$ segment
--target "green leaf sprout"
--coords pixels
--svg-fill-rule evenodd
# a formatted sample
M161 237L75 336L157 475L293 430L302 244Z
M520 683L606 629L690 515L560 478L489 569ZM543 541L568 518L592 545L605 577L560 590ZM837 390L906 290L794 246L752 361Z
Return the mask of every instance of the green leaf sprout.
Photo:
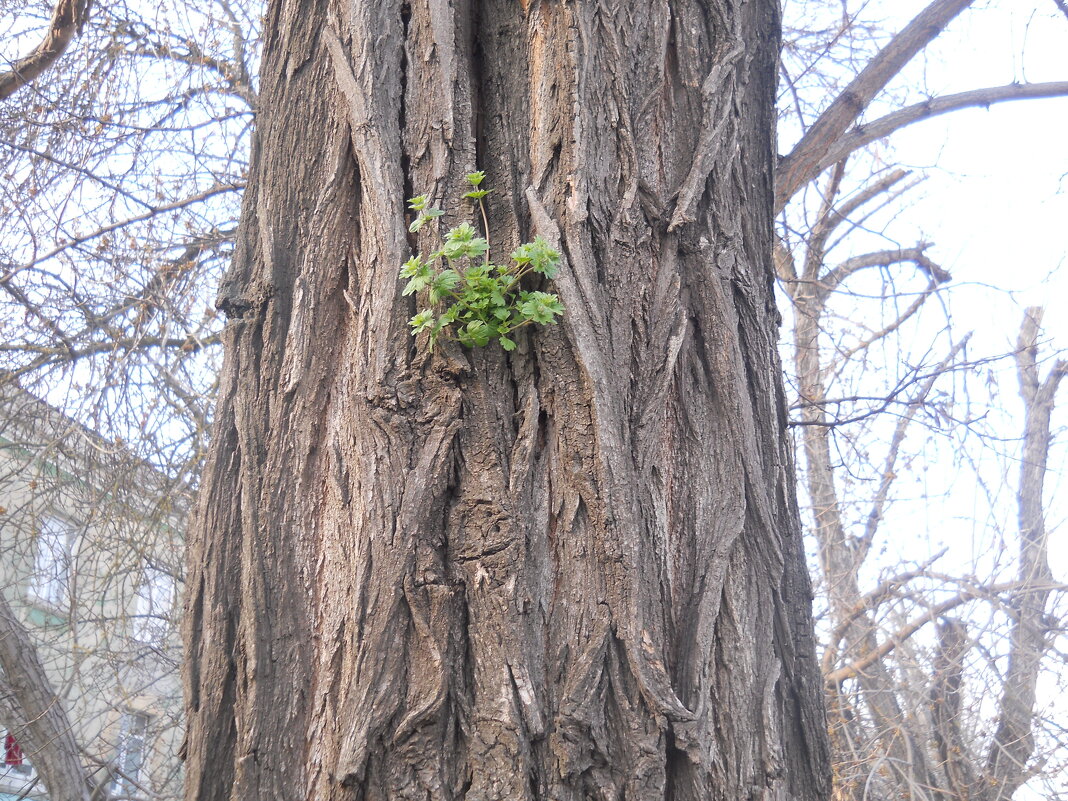
M414 335L427 332L431 351L439 337L452 337L467 347L482 347L497 339L506 352L516 349L514 331L528 324L556 324L565 310L557 295L546 292L520 289L520 281L532 272L551 280L559 270L560 254L541 237L519 246L510 255L510 264L497 265L491 262L488 219L483 199L492 190L480 188L486 173L477 170L464 176L473 189L462 196L477 201L485 237L469 222L462 222L446 232L439 248L425 257L418 253L401 266L399 278L407 281L402 295L420 295L428 305L408 321ZM430 206L427 194L408 199L408 208L417 213L408 230L415 233L444 212Z

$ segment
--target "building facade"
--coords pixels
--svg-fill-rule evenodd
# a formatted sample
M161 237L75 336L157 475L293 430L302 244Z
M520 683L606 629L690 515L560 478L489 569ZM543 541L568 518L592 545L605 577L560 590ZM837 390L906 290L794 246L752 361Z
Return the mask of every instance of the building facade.
M65 709L88 781L98 787L97 799L167 799L180 797L181 690L177 667L180 649L175 623L181 584L183 518L187 500L185 491L147 464L133 459L122 443L110 443L27 392L0 384L0 588L16 622L27 631L56 700ZM0 726L4 747L0 776L0 801L49 798L47 790L34 768L34 746L17 693L0 667Z

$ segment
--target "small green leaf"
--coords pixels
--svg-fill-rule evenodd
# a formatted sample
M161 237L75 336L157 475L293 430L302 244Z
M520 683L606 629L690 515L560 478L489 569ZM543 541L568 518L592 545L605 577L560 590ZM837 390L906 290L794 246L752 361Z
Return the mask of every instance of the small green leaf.
M464 255L466 248L466 243L460 242L446 242L442 249L444 256L450 261L458 259Z
M402 269L402 277L411 277L401 294L406 295L415 293L421 290L430 284L433 279L433 272L430 264L420 262L415 256L406 263Z
M498 338L504 351L514 351L518 345L511 335L514 329L526 323L554 324L564 310L557 296L546 292L521 290L519 276L535 271L551 279L557 272L562 257L541 236L520 245L512 254L508 266L491 264L487 256L491 245L471 222L463 222L444 233L438 249L424 257L420 254L413 255L399 270L401 279L407 281L403 291L406 296L426 290L426 298L433 308L423 310L409 321L414 333L426 332L429 350L433 351L439 337L454 337L464 346L481 347ZM442 210L429 207L428 195L420 195L407 201L416 214L408 229L415 233L443 214ZM480 188L485 178L485 172L478 171L465 176L472 189L462 195L481 203L491 190Z
M430 285L430 299L431 303L437 303L452 292L455 287L460 281L460 277L454 270L445 270L434 279Z
M445 290L450 290L454 289L461 279L458 273L450 269L441 272L434 280L434 286L439 287Z
M477 230L469 223L465 222L454 227L448 231L446 238L446 242L464 243L472 241L477 235Z
M453 260L463 257L474 259L485 253L488 249L488 243L486 239L476 236L469 238L451 238L444 244L443 249L446 258ZM466 237L466 231L461 235ZM459 229L453 229L453 233Z
M485 238L477 237L467 244L466 251L466 255L470 258L476 258L484 254L489 248L488 242Z
M470 286L481 280L488 278L489 274L489 266L484 264L470 266L464 273L465 280Z
M483 320L475 320L468 324L463 331L473 344L479 346L485 346L489 342L492 333L490 328Z
M425 288L429 282L427 278L422 276L415 276L406 285L402 293L403 296L414 294Z
M550 278L554 277L558 270L560 259L560 253L553 248L539 235L530 246L533 270Z
M412 334L415 335L425 330L434 323L434 314L430 309L424 309L410 319L409 324L413 329Z
M564 309L556 295L540 292L524 293L525 298L521 298L519 310L524 317L538 323L545 324L555 324L555 316L562 314Z
M518 264L523 265L530 263L533 257L531 250L533 246L529 243L521 245L514 251L510 254L510 258Z

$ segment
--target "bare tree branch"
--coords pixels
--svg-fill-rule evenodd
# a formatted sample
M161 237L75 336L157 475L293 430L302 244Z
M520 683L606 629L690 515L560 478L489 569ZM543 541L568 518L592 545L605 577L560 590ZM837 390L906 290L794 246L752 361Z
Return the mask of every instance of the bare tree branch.
M1020 392L1024 400L1026 416L1018 500L1018 519L1020 539L1019 580L1024 587L1013 599L1015 607L1008 666L1002 688L996 732L990 746L984 777L991 801L1008 800L1029 776L1028 764L1035 747L1033 723L1037 684L1043 656L1048 647L1045 613L1053 577L1048 561L1043 503L1044 484L1051 435L1050 424L1057 389L1068 368L1064 361L1057 361L1043 382L1039 375L1037 357L1042 308L1032 307L1026 310L1017 344L1016 358Z
M971 751L961 731L960 723L961 707L961 690L963 683L963 659L968 649L967 629L961 621L950 619L945 619L938 624L938 635L930 702L933 729L943 771L950 786L958 798L965 799L982 796L972 794L975 780Z
M816 280L822 267L825 255L825 243L834 226L832 221L835 199L840 191L847 160L843 159L832 170L824 196L808 241L802 275L805 280Z
M816 174L861 148L875 141L882 139L911 124L940 115L967 108L987 107L996 103L1018 100L1068 96L1068 81L1026 84L1011 84L1003 86L982 88L931 99L906 107L866 124L856 126L837 140L818 161L815 168Z
M877 251L850 258L821 276L819 283L822 290L827 293L833 292L849 277L862 270L874 267L883 267L908 262L914 263L919 270L929 276L932 281L938 283L948 282L952 278L950 274L926 256L924 252L929 245L924 242L914 247Z
M5 286L19 273L51 258L69 248L81 245L129 225L147 220L159 214L184 208L190 205L201 202L221 193L243 190L244 184L227 184L213 186L206 190L170 203L154 207L143 214L112 223L87 234L76 237L51 249L45 253L22 265L13 268L0 277L0 286Z
M949 22L971 5L975 0L935 0L919 14L880 51L819 117L780 165L776 180L775 207L778 212L800 188L818 175L826 154L868 107L872 101L914 56L942 32Z
M163 42L154 42L136 46L130 50L131 54L156 58L168 59L194 67L203 67L214 71L226 81L237 96L243 99L252 110L257 107L258 98L247 70L243 61L231 61L213 57L205 53L193 39L187 39L182 42L186 49L184 52Z
M842 616L828 640L821 662L821 673L825 674L830 672L837 657L839 643L857 619L874 611L882 603L898 594L903 587L917 578L929 576L929 567L948 551L944 548L915 569L895 575L881 582L876 588L862 596L852 609Z
M939 379L948 372L959 352L963 350L970 338L969 333L955 344L912 400L905 414L898 420L888 448L884 466L879 481L878 489L873 499L865 525L865 530L857 545L859 559L863 562L873 543L887 503L890 489L896 477L897 460L910 425Z
M46 34L41 43L28 55L14 62L10 70L0 75L0 100L5 99L22 87L37 78L63 54L76 33L81 31L91 5L90 0L58 0Z
M1022 590L1018 582L971 588L962 590L958 595L934 605L927 611L909 621L887 637L883 642L849 664L825 674L824 679L826 685L833 686L850 679L858 677L868 668L885 657L926 625L965 603L983 598L989 598L1011 590L1033 594L1066 589L1062 586L1049 581L1041 585L1033 585Z
M0 345L0 352L22 352L37 353L43 356L51 356L73 361L95 354L115 351L151 348L176 348L188 353L219 343L219 334L211 334L203 337L192 335L168 338L145 336L124 337L107 341L91 343L81 348L71 349L24 344L16 345Z
M828 215L826 224L828 235L832 232L843 222L847 221L852 214L878 196L888 191L911 173L907 170L896 169L863 188L845 200ZM914 180L906 189L916 184Z

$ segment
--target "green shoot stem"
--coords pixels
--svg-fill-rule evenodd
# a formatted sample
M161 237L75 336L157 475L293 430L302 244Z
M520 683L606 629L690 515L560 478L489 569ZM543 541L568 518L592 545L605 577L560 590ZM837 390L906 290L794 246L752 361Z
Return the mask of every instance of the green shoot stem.
M509 328L508 332L509 334L522 327L535 321L531 318L527 318L518 324Z
M484 264L490 264L490 234L487 214L483 198L479 197L478 201L484 228L484 235L487 245L487 249L484 255Z

